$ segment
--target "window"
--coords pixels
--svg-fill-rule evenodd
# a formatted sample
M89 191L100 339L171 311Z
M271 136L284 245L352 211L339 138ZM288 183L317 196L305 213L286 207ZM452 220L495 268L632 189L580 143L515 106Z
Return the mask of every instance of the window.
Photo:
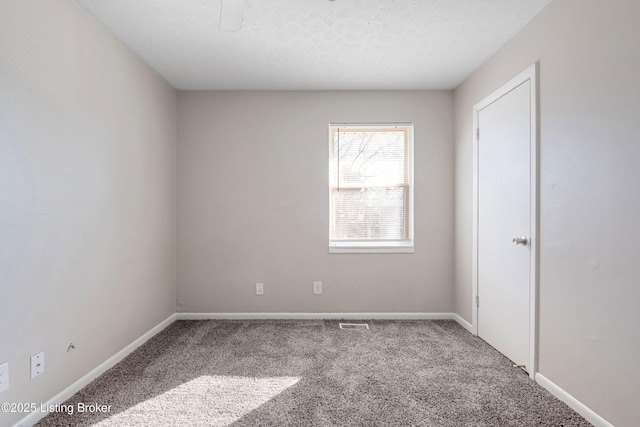
M371 124L367 125L345 124L330 124L330 239L329 252L337 253L413 252L413 126L409 124Z

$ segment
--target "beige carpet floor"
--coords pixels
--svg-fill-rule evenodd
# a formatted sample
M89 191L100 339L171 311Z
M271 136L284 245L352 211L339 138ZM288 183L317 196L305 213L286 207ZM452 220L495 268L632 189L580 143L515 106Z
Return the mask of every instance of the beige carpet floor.
M473 336L453 321L391 321L369 320L369 331L340 330L337 321L177 321L63 404L74 411L52 413L43 419L37 426L370 426L590 426L588 422L531 380L507 359L479 338ZM111 405L109 412L77 412L78 404Z

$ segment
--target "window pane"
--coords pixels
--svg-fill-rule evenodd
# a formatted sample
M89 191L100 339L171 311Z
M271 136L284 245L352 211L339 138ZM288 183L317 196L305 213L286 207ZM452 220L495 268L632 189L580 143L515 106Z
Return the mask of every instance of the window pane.
M337 129L334 135L334 141L333 148L336 161L337 183L344 187L363 185L373 186L378 185L405 184L407 172L407 163L405 157L405 132L401 130L377 131L354 131Z
M405 188L401 187L383 188L342 189L333 191L333 205L335 209L335 224L331 238L335 240L401 240L407 238L406 227L407 222L405 216Z

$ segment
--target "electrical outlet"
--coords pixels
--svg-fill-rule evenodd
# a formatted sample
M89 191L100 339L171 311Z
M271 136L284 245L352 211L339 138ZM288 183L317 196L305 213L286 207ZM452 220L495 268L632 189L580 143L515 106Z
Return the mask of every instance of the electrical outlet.
M320 281L316 281L314 282L313 283L313 292L315 295L319 295L323 293L322 284L322 282Z
M31 377L32 379L40 375L45 372L44 357L44 351L35 355L31 356Z
M5 391L9 388L9 364L8 362L1 365L0 366L0 393L4 392Z
M256 295L263 295L264 293L264 284L262 283L256 283Z

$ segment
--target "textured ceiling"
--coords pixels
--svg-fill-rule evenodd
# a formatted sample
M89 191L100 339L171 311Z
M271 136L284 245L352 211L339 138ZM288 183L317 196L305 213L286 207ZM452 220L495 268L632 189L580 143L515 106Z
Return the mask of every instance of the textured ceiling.
M219 28L221 0L76 0L177 89L268 90L453 89L465 79L552 0L244 0L242 30L228 33Z

